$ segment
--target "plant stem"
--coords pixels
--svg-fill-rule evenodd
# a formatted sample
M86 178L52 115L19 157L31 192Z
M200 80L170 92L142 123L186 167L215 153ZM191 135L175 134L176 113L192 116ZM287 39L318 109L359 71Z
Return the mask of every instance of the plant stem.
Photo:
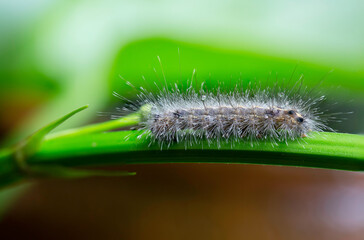
M141 131L122 131L118 132L99 133L63 139L46 140L36 154L28 160L28 164L43 165L54 164L68 166L81 166L117 164L164 163L188 162L193 163L203 162L212 163L249 163L323 168L360 171L364 170L364 136L348 134L330 133L312 133L312 137L305 139L306 143L292 142L288 144L280 143L273 147L270 142L264 142L253 147L247 142L236 143L232 148L231 143L221 143L220 148L213 144L208 146L206 142L190 146L185 150L185 144L174 144L168 149L161 150L159 144L153 144L148 148L150 140L140 136Z
M118 119L112 120L106 122L94 124L83 127L72 129L54 133L49 135L44 139L48 140L54 139L56 138L71 137L82 135L108 131L113 130L124 127L132 126L138 124L140 120L140 114L141 113L138 112L134 113Z
M29 176L76 177L94 176L129 175L133 173L108 173L104 171L91 171L79 169L71 169L67 167L118 165L124 164L187 163L243 163L294 166L360 171L364 171L364 136L359 135L332 133L310 133L311 137L287 143L281 142L276 145L267 140L251 146L250 141L243 141L232 144L227 142L216 143L209 143L205 141L188 146L183 143L173 143L168 148L155 144L151 144L147 134L142 131L130 131L104 132L106 131L138 124L143 117L150 111L150 106L146 105L137 112L118 119L60 132L44 136L50 131L76 113L83 110L86 106L77 109L42 128L12 148L0 150L0 186L5 186Z

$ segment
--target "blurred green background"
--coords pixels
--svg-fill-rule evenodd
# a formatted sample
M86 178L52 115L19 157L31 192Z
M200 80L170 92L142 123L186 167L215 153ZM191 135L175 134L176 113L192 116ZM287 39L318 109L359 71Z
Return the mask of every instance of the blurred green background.
M230 86L237 82L272 81L286 81L291 78L296 79L303 73L307 87L315 87L321 79L326 78L319 88L329 97L325 107L341 112L353 111L344 122L332 125L337 131L358 134L364 133L364 14L364 1L290 1L282 0L236 1L126 1L2 0L0 7L0 146L12 144L47 123L82 105L90 104L90 108L59 127L64 129L107 119L99 116L98 112L112 112L116 106L120 106L120 100L112 96L112 90L129 98L135 97L136 91L127 86L120 76L135 85L153 89L153 82L163 82L163 71L168 82L188 82L195 68L197 82L206 81L209 88L215 88L220 81ZM219 165L197 166L187 164L129 167L138 170L138 176L126 179L97 179L73 181L41 181L19 189L11 189L0 193L0 211L3 215L0 228L5 236L52 239L77 238L138 239L152 238L159 239L183 239L187 238L234 239L246 236L256 239L361 239L364 227L364 207L358 203L364 199L363 175L322 170L259 166L223 166ZM10 230L18 226L25 231L15 233ZM162 69L157 58L161 59Z

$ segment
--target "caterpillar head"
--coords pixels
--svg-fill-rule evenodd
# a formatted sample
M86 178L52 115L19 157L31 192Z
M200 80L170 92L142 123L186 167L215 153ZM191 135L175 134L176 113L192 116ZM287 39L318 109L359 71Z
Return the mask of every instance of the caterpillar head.
M302 122L306 121L305 120L303 116L295 110L289 110L285 111L285 114L289 116L290 117L292 122L294 122L299 125L304 123Z

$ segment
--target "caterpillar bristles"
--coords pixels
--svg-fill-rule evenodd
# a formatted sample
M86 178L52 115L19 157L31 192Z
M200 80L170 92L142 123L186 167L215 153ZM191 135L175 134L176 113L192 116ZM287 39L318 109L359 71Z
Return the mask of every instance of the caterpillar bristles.
M184 143L187 148L195 144L216 144L220 147L221 142L229 142L233 148L235 143L243 141L250 143L252 147L263 142L274 146L281 142L297 141L302 142L305 137L310 137L310 132L334 131L326 125L328 119L334 117L319 110L318 105L325 100L325 96L312 97L312 92L302 85L302 77L290 88L280 86L276 83L272 86L263 87L259 85L244 87L235 86L233 90L224 91L219 85L213 92L206 90L203 82L197 91L192 85L192 79L188 88L184 91L176 84L172 87L165 86L159 89L157 93L152 93L141 87L136 101L126 100L115 92L116 96L129 103L119 110L124 116L126 112L136 111L143 105L143 117L138 126L142 136L146 135L151 143L157 142L161 147L170 146L175 143ZM127 84L136 89L131 83ZM320 116L327 116L326 120Z

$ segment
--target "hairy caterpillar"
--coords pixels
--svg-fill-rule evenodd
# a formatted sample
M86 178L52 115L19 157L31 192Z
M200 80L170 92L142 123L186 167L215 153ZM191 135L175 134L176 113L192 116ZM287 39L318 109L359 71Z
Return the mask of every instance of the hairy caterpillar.
M204 82L198 91L192 87L192 79L190 86L184 91L176 84L172 87L165 86L156 93L149 92L140 86L140 92L137 96L137 101L129 101L129 105L119 108L119 112L136 111L142 106L147 110L138 126L138 130L145 130L140 134L149 136L152 142L158 142L161 146L165 145L169 146L175 142L183 142L187 146L207 140L208 144L216 141L219 147L221 140L233 143L241 141L249 141L252 146L266 140L275 145L279 142L285 142L303 139L313 131L319 132L325 130L333 131L326 124L327 119L323 119L324 113L316 106L326 98L324 96L310 97L312 92L303 87L301 79L289 88L284 88L277 85L264 87L256 85L244 88L237 85L233 90L221 91L219 87L212 91L204 90ZM114 95L124 100L127 100L115 92Z

